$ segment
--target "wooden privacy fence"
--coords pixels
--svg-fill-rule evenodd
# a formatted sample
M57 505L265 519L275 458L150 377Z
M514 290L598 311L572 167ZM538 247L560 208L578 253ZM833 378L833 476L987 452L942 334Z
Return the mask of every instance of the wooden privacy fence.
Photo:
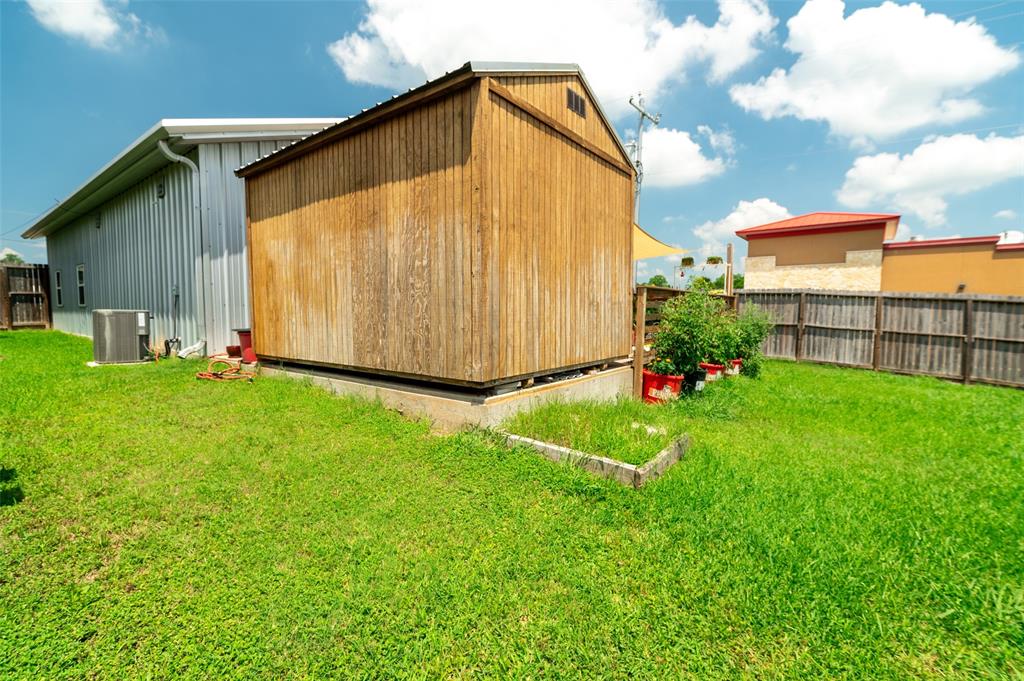
M49 278L47 265L21 264L17 265L0 265L0 330L8 330L20 328L50 328Z
M675 297L686 294L686 291L665 287L647 286L636 286L634 294L634 358L640 355L640 349L645 345L650 343L663 317L661 309L665 302ZM642 369L653 357L651 352L643 352L643 361L633 363L633 394L639 398L642 394ZM736 296L717 295L735 310L737 303Z
M907 293L804 290L737 291L739 309L754 303L774 317L777 325L763 347L767 356L913 374L922 374L963 381L1024 387L1024 297Z

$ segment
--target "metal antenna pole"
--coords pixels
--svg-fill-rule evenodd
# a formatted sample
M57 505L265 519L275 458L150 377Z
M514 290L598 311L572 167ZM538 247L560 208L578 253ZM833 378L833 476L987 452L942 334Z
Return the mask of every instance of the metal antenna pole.
M638 112L638 123L636 141L634 146L635 152L634 164L637 172L634 211L634 220L638 221L640 195L643 176L642 153L642 140L645 120L649 120L656 127L660 122L660 113L651 115L644 107L645 102L640 92L634 97L630 97L629 102Z
M656 126L660 121L660 113L652 115L645 110L642 93L638 93L635 97L631 96L629 102L639 113L637 133L635 142L632 146L634 153L634 163L637 175L636 179L634 209L634 222L638 224L641 185L643 177L642 154L642 138L645 119L649 120ZM637 265L634 259L634 287L637 276Z

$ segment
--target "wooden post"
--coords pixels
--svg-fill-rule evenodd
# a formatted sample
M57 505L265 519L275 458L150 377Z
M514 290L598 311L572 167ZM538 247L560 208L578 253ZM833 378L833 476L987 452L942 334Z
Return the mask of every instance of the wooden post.
M973 299L968 299L964 301L964 339L962 347L962 375L964 384L971 384L973 361L974 331L973 314Z
M733 246L731 242L727 246L727 254L726 258L727 262L725 270L724 284L724 291L726 295L733 295Z
M875 321L874 325L873 350L872 368L877 372L880 368L881 343L883 312L883 298L880 292L876 298Z
M52 317L49 296L49 273L47 265L42 265L37 267L36 273L37 273L36 281L37 289L40 293L42 310L41 311L41 320L46 330L52 328Z
M802 292L799 295L797 327L795 345L795 360L801 361L803 352L804 320L806 293Z
M635 302L634 337L633 372L633 395L639 399L642 395L642 388L643 370L645 355L644 346L646 322L647 289L644 285L636 287Z
M13 324L11 306L11 300L9 284L9 271L6 265L0 265L0 329L13 329Z

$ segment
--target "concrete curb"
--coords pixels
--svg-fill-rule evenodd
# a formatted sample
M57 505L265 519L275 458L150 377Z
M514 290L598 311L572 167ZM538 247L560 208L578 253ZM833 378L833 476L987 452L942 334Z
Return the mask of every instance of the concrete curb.
M674 441L650 460L639 466L622 462L605 457L593 455L569 448L498 430L508 446L524 445L532 448L551 460L557 462L566 462L584 469L597 475L608 478L625 485L638 488L659 477L672 465L681 459L689 448L689 436L684 436Z

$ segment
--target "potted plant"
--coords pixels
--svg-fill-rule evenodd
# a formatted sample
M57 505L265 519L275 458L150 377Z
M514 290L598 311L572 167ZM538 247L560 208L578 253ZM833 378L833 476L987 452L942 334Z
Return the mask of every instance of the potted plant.
M726 365L713 362L701 362L698 366L706 372L706 382L713 382L725 377L726 369Z
M731 313L723 315L722 322L718 330L719 334L717 350L714 361L720 369L722 377L739 374L742 363L740 347L740 330L737 316Z
M693 257L689 256L686 256L681 258L680 264L681 268L689 268L694 266L695 262Z
M670 299L663 305L661 323L652 343L656 356L670 360L676 371L685 376L683 383L684 390L698 391L703 388L707 373L700 365L709 357L715 354L718 342L716 328L725 309L723 301L700 290Z
M643 401L650 403L661 403L678 398L684 379L684 375L678 373L672 361L666 358L658 357L649 364L647 368L643 368Z

